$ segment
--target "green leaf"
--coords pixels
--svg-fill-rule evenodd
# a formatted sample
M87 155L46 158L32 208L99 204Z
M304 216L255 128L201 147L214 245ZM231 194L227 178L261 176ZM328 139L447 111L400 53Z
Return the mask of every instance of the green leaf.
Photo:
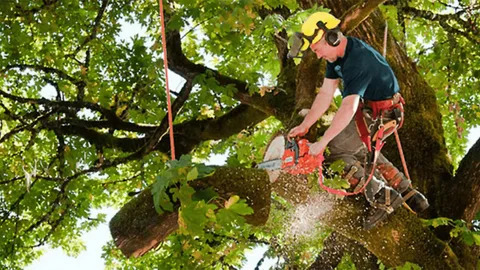
M203 200L207 202L208 202L218 197L218 193L214 191L215 190L211 187L209 187L195 192L193 196L192 195L192 200L198 201L199 200Z
M187 177L187 181L193 180L198 178L199 174L197 167L194 167L188 172Z
M442 217L437 218L433 219L432 224L432 225L434 228L445 225L448 225L450 221L452 221L451 219Z
M469 246L473 245L475 243L475 239L473 233L469 231L463 231L462 235L462 239L464 243L465 243Z
M205 226L208 221L207 214L210 210L214 210L216 206L211 204L207 204L203 201L196 201L182 207L179 212L182 219L182 221L185 226L181 232L196 236L204 235L203 230Z
M477 232L473 232L472 235L473 239L475 244L480 246L480 234Z
M242 199L240 200L229 207L228 209L237 214L242 215L246 215L253 214L254 210L250 207L248 205L244 199Z
M184 205L188 204L192 202L192 196L195 192L195 191L191 186L187 184L183 184L178 191L178 198L179 198L182 205Z
M340 159L333 162L329 167L329 169L333 171L335 173L339 173L339 174L343 173L345 166L346 165L344 161Z
M341 177L337 175L336 175L332 178L324 178L324 184L329 187L331 188L338 189L346 189L350 187L350 183L348 181Z
M168 162L169 165L171 169L175 169L187 167L191 165L192 163L192 156L190 155L182 155L179 160L172 160Z
M217 223L223 227L227 230L231 230L235 228L235 226L240 226L244 224L245 224L245 220L243 217L228 209L221 209L217 211L216 217Z
M208 166L207 166L203 164L198 164L196 165L195 165L198 172L198 178L201 178L213 175L215 171L215 168Z

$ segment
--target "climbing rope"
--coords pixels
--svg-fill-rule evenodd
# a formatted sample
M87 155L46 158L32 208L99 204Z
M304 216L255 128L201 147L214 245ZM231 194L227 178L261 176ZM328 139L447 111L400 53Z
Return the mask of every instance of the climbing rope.
M163 6L163 1L159 0L159 13L161 25L162 44L163 52L165 77L165 81L167 100L168 115L169 131L170 137L171 159L175 161L175 152L174 139L172 115L170 96L169 84L168 77L168 67L167 54L166 41L164 17Z
M398 149L401 160L405 175L406 175L407 179L411 181L409 174L406 162L404 157L403 150L398 132L397 128L395 128L394 133L397 144ZM386 23L384 33L384 42L383 55L386 59L387 46L388 28L388 23L386 20ZM407 198L404 198L403 206L412 213L415 214L417 213L406 203ZM412 187L412 185L410 181L410 187Z
M403 151L401 144L400 137L399 137L397 129L395 129L394 132L395 137L397 144L398 149L405 175L406 175L407 179L411 180L411 178L410 178L407 166L404 156ZM384 33L383 53L383 56L386 57L387 47L388 23L386 20L386 23Z

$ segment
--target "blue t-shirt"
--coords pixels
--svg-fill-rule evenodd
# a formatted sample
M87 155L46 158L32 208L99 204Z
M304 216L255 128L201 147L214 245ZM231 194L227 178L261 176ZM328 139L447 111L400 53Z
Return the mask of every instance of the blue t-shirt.
M383 56L369 45L359 39L352 37L347 37L347 44L344 57L337 59L334 63L327 62L327 65L325 77L331 79L343 78L343 85L342 96L345 97L353 94L357 94L365 100L370 100L374 101L383 100L390 98L399 91L399 87L398 82L391 68Z

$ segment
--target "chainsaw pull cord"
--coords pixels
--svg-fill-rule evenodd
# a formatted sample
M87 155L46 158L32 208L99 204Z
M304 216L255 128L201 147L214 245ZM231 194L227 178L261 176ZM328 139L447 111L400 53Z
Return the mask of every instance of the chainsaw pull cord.
M159 0L159 13L161 25L162 44L163 52L164 63L165 81L167 100L168 117L169 129L170 138L171 158L173 160L175 160L175 152L174 139L172 115L170 95L168 76L168 70L167 51L166 44L165 25L163 5L163 1Z

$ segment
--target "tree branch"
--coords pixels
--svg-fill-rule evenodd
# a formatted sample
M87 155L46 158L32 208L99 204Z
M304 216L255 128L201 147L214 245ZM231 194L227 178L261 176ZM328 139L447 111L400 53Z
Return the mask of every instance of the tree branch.
M32 65L28 64L17 64L13 65L7 65L5 69L0 71L0 73L4 73L5 71L10 69L17 68L24 70L25 69L31 69L37 71L41 71L46 73L53 74L57 75L59 78L68 80L74 84L76 84L81 80L78 80L72 77L63 71L55 68L42 66L36 64Z
M153 203L153 199L150 188L148 188L124 206L112 219L109 225L113 239L122 252L128 257L139 257L149 250L156 247L171 233L178 228L178 202L174 212L165 212L160 215L156 212ZM228 197L232 194L236 194L246 199L249 206L254 209L254 213L246 217L247 221L255 225L263 224L267 221L270 204L270 185L268 176L266 172L262 170L239 168L234 169L228 168L218 167L213 175L199 180L191 184L195 188L201 188L205 186L213 186L220 196L224 197ZM245 174L251 173L257 174L255 178L247 184L242 180Z
M429 20L438 22L441 27L447 32L463 36L473 43L480 44L480 40L479 38L480 32L478 28L471 22L466 21L461 18L461 12L450 14L437 14L430 11L416 9L413 7L405 6L401 7L401 11L405 14L407 14L413 17L417 17ZM459 30L448 23L449 21L453 21L463 27L464 31Z
M387 224L380 224L374 229L367 231L362 228L363 219L366 215L365 211L366 201L360 198L336 199L324 193L310 195L302 204L314 211L323 210L316 216L315 221L333 229L348 238L356 241L364 246L385 264L390 267L401 265L407 261L435 269L459 269L458 259L448 246L433 235L429 229L424 227L418 218L404 209L399 209L389 216ZM134 198L117 213L110 223L110 229L115 242L126 256L140 256L157 245L178 227L176 211L159 215L155 212L151 192L148 188L139 196ZM232 192L247 200L248 204L254 208L254 215L260 215L255 218L246 219L253 224L262 224L269 213L269 209L262 207L267 205L265 200L270 198L270 192L290 188L292 181L283 181L284 186L270 187L267 173L263 170L240 168L218 167L214 175L206 178L200 179L199 183L205 181L208 186L228 188L227 193ZM303 185L308 190L308 182L294 182L295 185ZM247 190L255 194L244 194ZM255 188L250 187L255 183Z
M347 34L354 29L363 21L380 5L387 0L364 0L359 2L354 6L352 6L349 10L345 12L341 19L342 21L340 25L341 31Z
M237 90L234 94L234 98L240 101L268 114L273 114L274 110L266 98L263 98L259 95L250 95L248 90L249 90L247 83L221 74L217 71L206 67L202 65L191 62L184 54L182 50L180 35L178 31L169 31L167 34L167 48L169 52L168 56L169 66L171 70L185 78L192 78L200 74L212 74L220 85L224 86L233 85Z
M378 259L369 251L365 249L362 245L355 241L347 238L344 236L333 231L323 243L323 248L319 255L309 269L313 270L317 269L328 270L334 270L340 262L343 256L346 254L350 255L352 260L355 265L356 269L369 269L371 270L379 268L377 263Z
M70 109L89 109L93 111L99 112L104 117L115 123L121 124L125 123L121 119L117 117L114 111L105 108L97 104L89 102L79 101L54 101L43 98L38 99L21 97L10 94L4 91L0 90L0 95L17 102L22 103L34 104L41 105L45 105L50 107L53 109L58 108L62 108L67 111Z
M94 39L95 39L103 16L104 15L109 2L109 0L102 0L102 4L95 19L93 24L92 31L89 36L88 35L80 46L76 48L75 52L71 54L73 57L77 55L80 50L88 43Z
M480 210L480 138L471 148L462 160L452 181L443 183L444 187L439 190L447 190L450 192L444 192L437 195L441 198L443 207L440 212L440 215L449 217L453 219L462 219L471 225L472 222L476 215Z
M17 176L19 177L15 177L9 180L0 181L0 184L7 184L15 182L19 180L21 180L25 178L24 176Z
M267 115L249 106L241 104L226 114L216 119L198 120L190 121L180 124L174 126L175 134L175 149L180 153L188 153L197 145L202 141L223 139L235 134L248 127L253 126L267 118ZM169 142L167 136L164 136L159 143L156 149L166 153L170 151Z

